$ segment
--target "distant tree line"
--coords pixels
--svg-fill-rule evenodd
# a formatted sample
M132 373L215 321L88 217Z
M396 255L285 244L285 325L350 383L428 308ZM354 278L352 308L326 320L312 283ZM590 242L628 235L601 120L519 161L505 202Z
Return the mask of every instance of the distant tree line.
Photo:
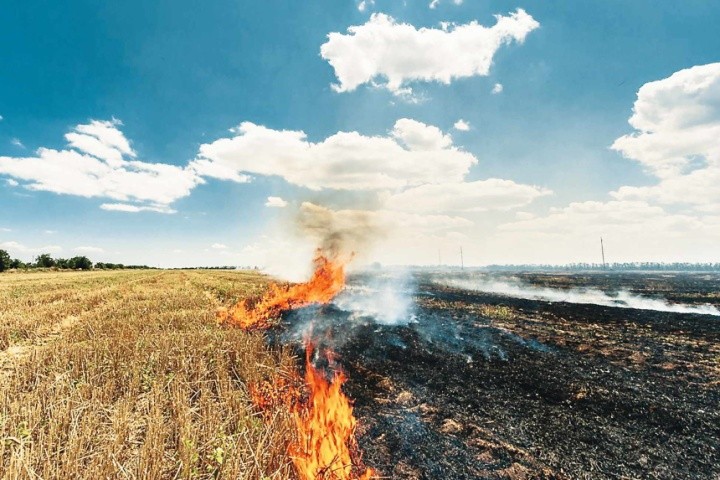
M530 271L693 271L716 272L720 271L720 263L695 263L679 262L671 263L649 262L626 262L624 263L613 263L604 265L596 263L576 263L564 265L544 265L532 264L510 265L490 265L486 269L501 271L515 271L519 270Z
M87 256L78 256L70 258L53 258L49 253L44 253L36 257L34 262L24 262L16 258L12 259L7 251L0 249L0 272L11 269L23 269L46 268L81 270L102 269L149 269L150 267L143 265L129 265L99 262L94 264Z

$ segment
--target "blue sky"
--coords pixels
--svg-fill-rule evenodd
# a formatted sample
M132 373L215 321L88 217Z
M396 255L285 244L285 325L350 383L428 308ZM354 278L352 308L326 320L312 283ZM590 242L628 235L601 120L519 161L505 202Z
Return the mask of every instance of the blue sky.
M0 176L0 245L26 260L46 249L64 257L83 251L92 259L161 265L266 264L280 251L292 253L303 235L295 231L293 219L302 202L313 201L333 211L366 210L381 214L382 231L366 258L391 263L434 263L438 249L452 253L462 243L470 263L595 261L598 233L608 237L611 260L719 261L720 200L709 182L689 176L694 170L707 170L702 178L717 178L717 149L711 140L683 147L682 156L689 164L670 174L652 151L678 132L667 128L650 129L655 143L610 148L618 138L643 132L628 124L640 88L696 66L709 66L710 72L690 74L684 85L700 76L713 80L701 92L679 91L670 82L648 90L649 111L671 119L687 105L710 110L702 124L708 133L718 127L718 84L713 63L718 62L720 5L707 1L487 2L441 0L430 9L430 1L324 1L310 2L90 2L20 2L6 7L0 23L3 64L0 86ZM433 126L451 137L451 146L437 144L460 173L436 181L429 175L400 179L386 186L339 185L330 168L323 176L295 178L286 169L323 155L346 155L333 149L300 155L288 165L268 167L280 153L236 145L231 152L218 153L216 140L249 138L250 132L228 131L245 121L273 132L304 132L306 141L317 145L339 132L356 132L365 139L387 138L407 143L407 137L391 134L399 119L408 119L407 136ZM38 157L37 149L68 150L66 135L95 120L122 133L132 148L127 160L178 166L162 184L174 182L208 144L211 163L235 169L235 182L197 168L187 192L159 202L152 196L120 200L124 186L80 192L42 183L23 159ZM335 62L346 62L348 75L372 53L333 43L332 59L320 53L332 31L352 42L351 26L389 34L380 42L392 57L377 65L375 77L343 92ZM415 69L452 72L448 83L403 72L406 46L392 34L400 26L434 29L451 54L437 56L416 54ZM446 34L474 22L488 28L522 8L538 25L508 38L498 47L464 43ZM464 75L462 63L487 47L492 61L485 72ZM414 210L399 203L417 205L421 192L433 199L462 202L469 206ZM400 71L403 92L387 85L382 68ZM100 208L117 203L163 210L128 212ZM395 19L393 24L371 30L372 15ZM371 168L363 159L348 158L341 168ZM288 202L285 208L265 207L269 195ZM477 161L466 165L447 148L465 152ZM407 157L410 165L436 161L419 155ZM381 151L382 163L397 161L393 151ZM448 187L406 192L435 182ZM514 183L475 183L497 178ZM615 195L623 187L642 189ZM462 118L468 130L453 127ZM688 202L683 189L694 192Z

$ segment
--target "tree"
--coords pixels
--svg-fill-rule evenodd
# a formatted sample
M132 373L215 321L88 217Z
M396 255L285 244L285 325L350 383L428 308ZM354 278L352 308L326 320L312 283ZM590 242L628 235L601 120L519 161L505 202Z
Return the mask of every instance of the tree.
M93 264L87 257L83 256L79 256L71 258L67 262L68 264L68 268L86 270L92 269Z
M58 259L54 259L54 264L57 268L62 269L72 268L70 265L70 260L62 258L56 258Z
M11 258L7 251L4 250L0 250L0 272L4 271L10 268L11 264Z
M11 261L10 266L11 269L15 269L26 268L26 264L20 260L16 258Z
M50 254L46 253L37 256L36 259L36 263L37 267L41 267L48 268L55 266L55 261L51 256Z

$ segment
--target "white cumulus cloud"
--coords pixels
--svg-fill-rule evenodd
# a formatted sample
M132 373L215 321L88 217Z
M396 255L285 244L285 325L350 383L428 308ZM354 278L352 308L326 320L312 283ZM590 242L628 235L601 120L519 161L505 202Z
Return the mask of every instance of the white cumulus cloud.
M229 248L225 245L220 243L215 243L211 245L211 248L218 250L223 250Z
M611 146L626 157L638 161L652 175L658 179L658 183L650 186L624 186L612 194L615 198L623 200L645 200L668 204L688 204L702 210L711 205L720 205L720 108L720 62L681 70L664 79L645 84L639 90L629 123L635 128L635 132L619 138Z
M280 197L274 196L269 196L266 201L265 206L273 208L283 208L287 206L288 202Z
M383 136L366 136L356 132L339 132L317 143L308 141L305 133L301 131L275 130L245 121L236 129L234 137L220 139L208 144L201 145L198 157L190 166L211 177L214 168L227 173L217 178L228 178L230 172L239 175L252 174L281 177L290 183L315 190L328 189L361 190L393 189L428 183L460 181L478 159L453 145L452 138L436 127L409 119L399 119L389 133ZM197 168L199 162L205 168Z
M502 84L500 83L495 83L491 91L492 94L498 94L503 92L504 88Z
M469 131L470 129L470 124L464 120L460 119L454 124L453 128L459 131Z
M441 28L417 28L410 24L397 22L390 16L377 12L363 25L349 27L346 33L333 32L328 35L328 41L321 46L321 55L334 69L338 82L333 88L339 92L353 91L362 84L378 84L383 81L382 85L396 95L408 94L408 84L417 81L449 83L458 78L488 75L496 51L503 45L513 42L522 43L530 32L539 27L539 23L521 8L506 16L496 15L496 24L487 28L474 21L464 25L443 24Z
M123 203L104 204L102 208L110 210L171 212L170 204L178 199L189 195L193 188L203 181L196 171L190 168L158 163L152 163L135 160L136 154L119 128L120 121L92 121L87 124L78 125L65 136L69 147L62 150L40 148L34 156L20 157L0 156L0 173L24 181L24 187L30 190L45 191L61 194L112 199Z

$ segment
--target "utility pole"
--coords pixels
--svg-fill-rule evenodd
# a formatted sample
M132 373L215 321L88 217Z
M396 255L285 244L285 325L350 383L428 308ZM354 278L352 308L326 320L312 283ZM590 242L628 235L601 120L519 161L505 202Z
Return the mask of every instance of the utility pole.
M601 248L601 252L602 258L603 269L606 269L606 264L604 250L604 246L602 237L600 237Z
M465 269L464 268L464 266L463 251L462 246L460 246L460 254L461 266L461 270Z

